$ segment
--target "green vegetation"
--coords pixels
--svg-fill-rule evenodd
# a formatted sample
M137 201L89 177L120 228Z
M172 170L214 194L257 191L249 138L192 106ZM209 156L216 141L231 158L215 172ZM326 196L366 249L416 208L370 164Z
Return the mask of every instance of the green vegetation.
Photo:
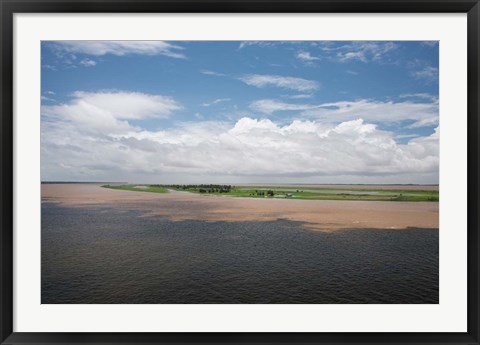
M119 190L135 191L140 192L145 192L162 193L166 193L168 192L167 188L164 187L159 185L104 185L101 187Z
M406 201L412 202L421 201L439 202L439 192L435 190L409 189L397 189L349 188L349 186L328 187L292 186L238 186L214 184L182 185L120 185L114 186L106 185L102 187L115 189L145 192L165 193L169 190L181 191L209 195L221 195L235 197L266 198L279 198L309 200L350 200L373 201L395 201L399 202Z
M352 189L347 186L343 187L306 187L300 190L299 186L272 186L268 187L256 186L204 185L203 185L167 185L164 187L179 191L185 191L202 194L225 195L236 197L267 198L285 198L309 200L353 200L376 201L428 201L439 202L439 192L435 190L395 189L372 189L364 188Z
M233 190L231 185L205 184L201 184L199 185L164 185L164 188L165 187L176 190L182 191L186 191L204 193L229 193Z

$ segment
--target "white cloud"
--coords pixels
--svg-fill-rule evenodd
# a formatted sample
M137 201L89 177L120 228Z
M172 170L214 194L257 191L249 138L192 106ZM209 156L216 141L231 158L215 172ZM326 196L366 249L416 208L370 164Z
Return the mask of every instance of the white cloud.
M363 62L367 62L367 59L364 53L365 52L360 51L358 52L352 52L338 53L337 56L341 62L345 62L349 60L355 60L357 59Z
M419 103L411 102L376 101L368 100L359 100L355 101L345 101L329 103L325 103L314 109L307 110L302 114L314 118L332 121L343 121L361 118L367 121L376 123L383 122L397 122L407 120L415 121L412 126L419 127L438 124L439 113L438 102Z
M206 107L210 107L209 106L218 104L223 102L227 102L231 100L230 98L219 98L221 99L216 99L212 101L207 103L203 103L202 105Z
M170 97L159 95L152 95L135 92L118 91L114 92L84 92L78 91L73 94L73 99L67 104L54 105L42 107L42 116L49 122L56 123L67 122L71 124L75 124L84 130L97 133L102 132L110 133L127 132L134 129L126 120L137 120L149 118L166 118L170 116L172 112L181 108L180 104Z
M298 94L294 95L283 95L282 97L288 98L291 99L308 99L313 97L313 94Z
M428 117L427 115L427 117L419 119L407 127L410 128L419 128L423 127L434 126L438 125L438 116L432 116Z
M79 53L97 56L109 54L120 56L132 54L145 55L162 55L174 58L179 58L183 59L187 57L182 52L183 48L164 41L80 41L54 41L53 45L58 52Z
M41 98L42 101L56 102L56 100L52 98L45 96L42 95Z
M304 51L300 51L302 52L298 52L296 56L296 58L305 62L311 62L321 60L320 58L313 56L312 56L310 52Z
M317 105L299 104L288 103L275 100L267 99L264 99L255 101L250 104L250 108L254 111L263 113L267 114L271 114L278 111L298 111L316 108L318 107Z
M438 97L430 94L428 93L410 93L408 94L402 94L398 97L403 98L424 99L429 100L434 102L438 102Z
M429 81L438 81L438 68L430 66L427 66L419 70L415 71L412 72L413 76L419 79L425 79Z
M408 139L420 137L419 136L418 134L399 134L401 135L397 135L396 134L395 139Z
M333 61L340 62L360 61L366 63L372 62L381 63L397 63L394 53L399 46L393 42L385 41L353 41L344 43L329 41L323 41L321 42L310 42L310 51L302 50L296 54L296 58L306 63L312 63L317 60L326 59ZM292 45L300 44L305 45L305 42L299 41L245 41L240 43L239 50L250 46L267 47L274 47L282 45L286 43ZM321 54L315 52L320 50Z
M209 70L200 70L200 73L207 75L218 76L226 76L228 75L216 72Z
M360 61L365 63L372 62L389 62L388 57L393 51L397 49L397 45L392 42L370 41L354 41L354 42L333 48L329 46L325 46L321 49L326 52L330 59L341 62Z
M301 78L293 77L289 77L274 75L263 75L254 74L241 77L238 79L249 85L254 86L260 88L271 86L289 89L294 90L301 92L316 90L319 88L319 83L315 81Z
M57 67L53 66L54 65L45 64L41 66L46 69L48 69L54 71L58 71Z
M439 41L424 41L420 43L422 44L422 45L430 47L434 47L438 46Z
M228 176L251 181L259 177L270 179L283 176L295 179L346 176L356 177L360 179L374 177L378 179L386 176L398 182L427 180L431 183L438 183L438 132L429 136L412 139L406 144L397 144L392 133L379 130L376 126L359 119L334 125L313 121L296 120L282 127L268 119L242 118L233 125L221 122L203 122L178 124L175 128L156 132L130 126L128 130L118 132L105 125L102 134L95 136L83 126L82 120L75 116L68 116L73 121L67 121L62 117L58 122L42 121L42 179L70 179L123 180L127 177L136 181L148 181L167 184L166 176L171 176L177 182L187 181L190 175L200 177L205 182L218 182L218 178Z
M238 48L238 49L242 49L249 46L254 45L256 45L260 43L261 42L253 41L244 41L242 42L241 42Z
M82 60L81 59L80 64L86 67L91 67L96 65L98 63L95 61L87 58Z
M244 41L240 43L238 49L242 49L246 47L252 46L267 47L271 47L283 44L285 43L282 41ZM291 43L293 42L289 42L287 43Z
M346 101L318 104L301 104L289 103L268 99L262 99L251 103L250 107L253 111L269 114L280 111L301 111L301 115L308 118L337 123L361 118L367 121L377 123L388 123L409 120L414 121L411 128L438 125L438 101L426 102L422 103L405 101L406 102L380 101L364 100L350 101Z

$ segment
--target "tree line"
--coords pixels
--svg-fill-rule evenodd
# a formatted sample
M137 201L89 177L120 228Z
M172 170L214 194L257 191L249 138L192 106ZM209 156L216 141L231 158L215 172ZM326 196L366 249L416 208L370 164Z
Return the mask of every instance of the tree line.
M236 188L235 187L231 185L209 184L196 184L180 185L176 184L178 185L169 185L165 186L168 188L172 188L178 190L185 190L183 191L193 190L197 191L201 193L229 193L232 189Z

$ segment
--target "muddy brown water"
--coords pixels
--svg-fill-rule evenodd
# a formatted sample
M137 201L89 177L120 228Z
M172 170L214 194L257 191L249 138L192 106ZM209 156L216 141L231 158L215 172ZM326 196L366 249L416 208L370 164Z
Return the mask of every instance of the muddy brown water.
M438 239L438 203L415 203L258 199L206 196L180 192L163 194L105 189L97 185L64 185L42 185L42 285L41 296L43 304L64 304L108 303L112 304L215 303L280 303L285 304L318 303L438 303Z

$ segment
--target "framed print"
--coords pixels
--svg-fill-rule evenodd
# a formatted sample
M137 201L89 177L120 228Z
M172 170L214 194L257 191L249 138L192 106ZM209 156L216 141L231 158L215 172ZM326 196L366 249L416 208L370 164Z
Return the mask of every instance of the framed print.
M1 79L2 85L1 324L1 344L78 343L425 343L478 344L478 334L478 115L479 1L339 1L285 2L281 1L115 2L111 1L2 1Z

